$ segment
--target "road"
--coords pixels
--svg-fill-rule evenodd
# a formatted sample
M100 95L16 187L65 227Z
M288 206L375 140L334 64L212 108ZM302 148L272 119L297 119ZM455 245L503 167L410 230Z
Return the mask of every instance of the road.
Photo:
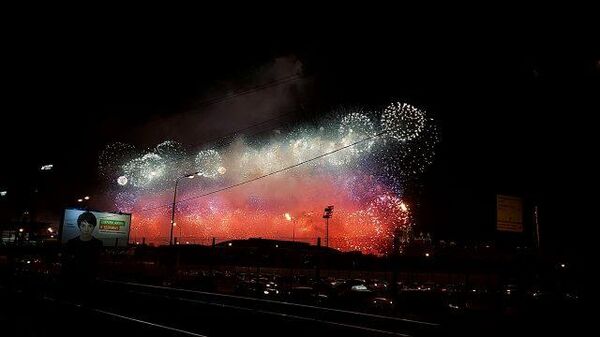
M77 296L73 298L24 292L5 294L3 300L6 308L11 307L10 311L2 313L5 318L4 326L11 332L8 336L47 336L79 334L83 333L87 336L126 335L133 333L148 336L230 336L237 335L270 336L417 336L434 335L440 328L437 323L419 321L299 304L189 290L130 283L103 282L95 291L96 296Z
M0 287L0 336L142 336L146 337L157 336L337 336L501 336L513 334L516 330L530 335L550 334L569 334L583 330L584 315L578 311L570 313L547 311L517 319L477 316L456 317L441 323L400 318L298 303L290 303L270 300L129 282L102 281L93 288L82 287L79 293L71 294L41 290L39 286Z

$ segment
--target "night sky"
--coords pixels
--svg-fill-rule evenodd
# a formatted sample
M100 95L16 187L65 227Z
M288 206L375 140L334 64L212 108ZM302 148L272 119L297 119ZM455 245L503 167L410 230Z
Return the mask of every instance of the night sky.
M157 144L156 131L183 141L210 139L271 117L240 112L227 124L206 123L192 133L177 121L190 115L202 122L203 113L210 122L215 117L201 103L230 89L255 85L265 69L271 69L276 60L294 60L301 63L307 88L291 104L304 106L288 118L307 121L332 106L343 104L382 104L397 99L425 108L441 122L442 136L436 159L419 183L418 227L441 238L493 240L495 195L499 193L525 197L527 211L534 204L540 205L542 231L549 245L563 251L575 247L586 224L579 187L587 183L591 151L591 114L598 111L598 82L600 70L597 35L538 28L529 30L477 30L472 27L442 29L428 33L419 28L383 27L379 29L344 29L340 27L328 31L292 33L285 30L223 34L201 28L178 31L146 30L140 27L126 30L33 29L29 31L13 31L4 42L3 81L0 189L9 191L9 197L0 202L1 220L14 220L35 199L40 221L55 221L61 209L85 194L99 193L96 166L99 151L110 141L127 141L141 148ZM54 172L39 172L39 167L46 162L55 164ZM155 128L162 120L169 124L169 131Z

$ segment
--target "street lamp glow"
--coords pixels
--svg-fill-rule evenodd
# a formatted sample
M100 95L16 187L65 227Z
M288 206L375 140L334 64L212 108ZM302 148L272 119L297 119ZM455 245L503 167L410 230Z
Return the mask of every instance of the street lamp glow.
M7 191L0 191L0 196L4 197L5 196L7 195Z
M48 164L41 166L41 170L43 171L47 171L52 170L53 166L53 164Z
M174 227L178 226L177 225L176 222L173 222L172 225Z
M404 212L406 212L408 208L407 207L405 203L403 201L400 205L401 210Z
M425 253L425 257L429 257L431 255L429 253Z
M290 213L287 212L283 214L285 218L288 222L292 222L292 241L296 242L295 241L295 228L298 218L293 218Z
M50 227L47 228L48 232L52 233L53 231L54 230Z
M82 201L83 203L83 199L79 198L81 199L76 200L81 203Z
M89 200L91 198L89 196L85 196L84 198L85 200Z
M23 228L19 228L19 232L21 233L25 230Z

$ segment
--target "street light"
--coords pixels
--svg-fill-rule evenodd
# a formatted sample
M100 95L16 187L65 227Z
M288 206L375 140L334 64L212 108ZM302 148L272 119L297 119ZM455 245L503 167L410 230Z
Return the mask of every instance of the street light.
M176 178L175 182L173 199L172 208L171 218L170 235L169 245L173 245L173 232L175 225L176 227L175 216L176 199L177 193L177 189L179 180L184 178L193 179L197 174L198 176L200 172L195 172L195 173L183 175L183 176Z
M285 219L289 222L292 222L293 232L293 242L295 242L295 230L296 218L291 216L291 214L287 212L284 215Z
M53 164L48 164L41 166L41 171L49 171L53 169Z
M92 198L88 195L85 196L81 198L78 198L77 201L79 203L83 203L84 201L88 201Z
M329 247L329 229L328 231L329 224L329 220L332 216L333 214L333 210L334 206L333 205L329 205L331 206L327 206L324 210L324 213L323 218L327 219L326 220L326 247L330 248Z

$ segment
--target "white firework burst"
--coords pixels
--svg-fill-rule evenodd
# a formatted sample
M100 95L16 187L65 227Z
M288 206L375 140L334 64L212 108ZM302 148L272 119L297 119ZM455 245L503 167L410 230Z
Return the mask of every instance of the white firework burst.
M120 142L116 142L106 145L105 147L101 152L98 159L98 173L104 178L111 180L122 174L122 163L132 160L136 155L134 146Z
M162 157L154 153L148 153L141 157L134 159L123 165L124 174L133 186L143 188L153 187L159 184L165 173L166 167L167 167Z
M381 121L382 131L386 132L386 135L403 142L409 141L419 136L425 126L426 119L424 111L405 103L395 102L386 107L381 117Z
M342 162L348 163L360 157L365 153L370 151L373 145L375 140L371 138L375 135L375 127L371 120L360 109L360 112L352 112L344 116L341 120L338 132L339 134L339 147L344 147L349 146L348 148L341 151L337 154Z
M196 169L199 175L210 178L216 177L219 173L219 168L222 167L222 160L220 154L216 150L211 149L207 150L203 150L198 153L195 159Z

